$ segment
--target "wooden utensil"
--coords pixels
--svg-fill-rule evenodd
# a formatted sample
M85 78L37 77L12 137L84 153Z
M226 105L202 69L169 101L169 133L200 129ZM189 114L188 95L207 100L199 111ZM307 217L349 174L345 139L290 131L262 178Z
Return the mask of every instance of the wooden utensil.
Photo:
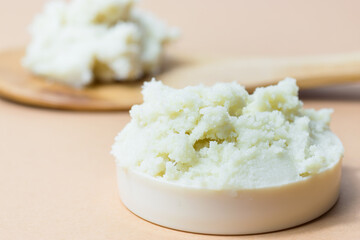
M157 75L157 79L162 81L167 85L178 88L198 84L211 85L217 82L226 82L237 81L251 91L258 87L274 84L286 77L292 77L297 79L297 83L301 89L355 81L360 80L360 53L353 54L288 58L248 58L210 59L178 56L174 56L173 60L166 63L163 72ZM73 88L38 77L33 75L21 66L21 59L24 55L24 49L2 52L0 56L0 96L19 103L48 108L87 111L101 111L128 110L131 106L142 102L141 89L143 82L150 79L150 77L145 78L141 81L126 83L99 84L80 89Z

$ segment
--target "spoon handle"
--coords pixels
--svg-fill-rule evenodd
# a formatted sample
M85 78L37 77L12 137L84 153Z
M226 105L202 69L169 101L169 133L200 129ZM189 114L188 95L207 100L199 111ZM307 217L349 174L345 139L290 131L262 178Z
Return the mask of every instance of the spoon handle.
M206 85L211 85L219 81L228 82L236 81L243 85L250 91L258 87L274 84L286 77L292 77L296 79L299 87L303 89L330 85L357 81L360 80L360 53L353 53L351 54L343 54L323 56L294 57L284 58L238 58L226 59L202 60L186 66L177 68L162 76L164 80L174 87L182 87L202 83Z

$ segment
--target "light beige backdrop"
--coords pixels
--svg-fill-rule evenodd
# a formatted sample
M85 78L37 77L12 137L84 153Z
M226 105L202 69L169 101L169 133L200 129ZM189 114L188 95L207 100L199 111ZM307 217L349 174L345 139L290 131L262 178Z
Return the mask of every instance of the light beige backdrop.
M182 31L182 38L175 47L179 50L189 52L197 52L211 54L223 54L227 55L252 54L260 55L269 54L284 55L360 51L360 33L359 26L360 18L359 13L360 1L354 0L273 0L269 1L259 0L154 0L140 0L140 6L151 11L171 24L179 27ZM46 0L0 0L0 48L21 46L29 40L26 29L36 12L41 10Z
M346 151L344 161L342 189L339 201L333 209L321 218L299 227L274 233L245 237L217 237L180 232L160 227L139 219L124 208L117 195L114 162L109 152L114 137L129 120L128 112L100 113L84 113L48 110L23 106L0 99L0 239L8 240L69 239L109 239L113 240L164 239L299 239L360 239L360 124L360 97L359 84L349 86L318 89L301 93L306 107L330 107L336 109L333 117L332 128L343 141ZM360 1L354 0L337 1L277 0L267 1L223 0L142 0L140 5L182 29L182 38L171 47L171 51L192 54L237 56L252 55L301 55L360 51ZM29 40L26 29L34 14L42 8L43 0L0 0L0 49L22 46Z

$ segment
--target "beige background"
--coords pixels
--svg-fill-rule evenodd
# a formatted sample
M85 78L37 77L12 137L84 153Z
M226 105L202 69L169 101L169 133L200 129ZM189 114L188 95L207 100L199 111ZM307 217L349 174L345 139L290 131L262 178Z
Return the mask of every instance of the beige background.
M32 108L0 100L0 239L130 239L290 239L353 239L360 239L360 151L359 147L360 129L360 91L359 84L354 85L319 89L300 93L307 107L330 107L336 109L333 117L332 128L343 141L346 151L344 162L342 187L339 202L330 212L313 222L291 229L273 233L243 237L218 237L185 233L163 228L141 220L126 210L119 200L116 187L114 162L109 152L114 137L130 119L126 112L104 113L80 113ZM181 28L183 36L170 50L175 53L182 52L191 54L239 56L250 55L267 55L271 56L315 54L360 51L360 1L302 1L274 0L270 1L208 0L143 0L140 5ZM0 0L0 49L24 45L29 40L25 29L36 12L40 10L44 0Z

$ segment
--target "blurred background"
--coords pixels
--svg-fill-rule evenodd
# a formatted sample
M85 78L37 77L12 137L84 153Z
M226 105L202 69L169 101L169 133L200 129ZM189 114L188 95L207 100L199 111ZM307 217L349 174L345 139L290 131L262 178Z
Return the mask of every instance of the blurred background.
M208 55L224 55L228 56L253 55L266 55L279 56L313 54L334 53L360 51L360 16L359 12L360 6L360 0L291 0L274 0L270 1L258 0L226 0L222 1L214 0L142 0L138 2L140 7L152 12L161 19L166 20L170 25L178 26L182 33L182 38L175 44L171 46L173 50L188 53L196 53ZM46 0L0 0L0 49L25 45L29 39L26 29L36 13L41 11Z

